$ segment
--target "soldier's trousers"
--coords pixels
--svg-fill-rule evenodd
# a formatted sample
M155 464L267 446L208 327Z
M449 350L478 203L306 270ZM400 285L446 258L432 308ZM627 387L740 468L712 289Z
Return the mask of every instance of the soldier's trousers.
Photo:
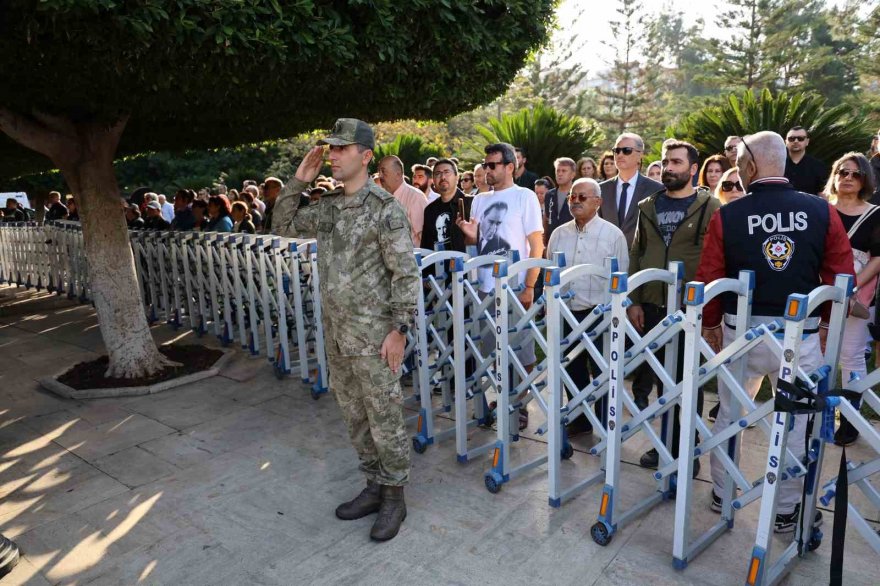
M348 356L328 355L329 385L345 420L352 444L359 456L361 468L368 480L384 485L402 486L408 483L410 467L410 443L406 432L403 411L403 393L399 382L400 374L394 374L380 356Z

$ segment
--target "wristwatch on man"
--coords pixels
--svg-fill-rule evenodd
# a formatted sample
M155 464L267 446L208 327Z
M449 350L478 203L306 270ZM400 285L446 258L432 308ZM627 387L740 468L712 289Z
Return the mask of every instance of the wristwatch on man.
M405 336L408 333L410 329L409 325L404 323L398 323L394 325L394 330L401 334Z

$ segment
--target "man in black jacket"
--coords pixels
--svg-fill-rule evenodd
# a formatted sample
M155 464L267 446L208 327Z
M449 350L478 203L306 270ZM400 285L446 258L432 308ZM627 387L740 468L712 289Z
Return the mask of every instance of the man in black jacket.
M806 153L810 140L807 130L801 126L795 126L788 131L786 138L786 143L788 154L785 167L785 176L798 191L815 195L821 195L828 177L828 170L822 162Z

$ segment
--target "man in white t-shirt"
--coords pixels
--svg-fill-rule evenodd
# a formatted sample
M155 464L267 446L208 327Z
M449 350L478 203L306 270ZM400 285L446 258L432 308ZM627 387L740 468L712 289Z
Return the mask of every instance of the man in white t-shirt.
M457 224L464 235L467 244L476 244L483 254L503 254L512 249L518 250L521 259L530 258L542 258L544 248L542 215L536 194L530 189L515 185L513 178L516 166L516 154L513 146L506 143L486 145L483 166L486 171L486 182L495 190L474 196L469 222L459 218ZM539 269L532 269L519 277L525 286L518 299L527 310L534 301L534 290L539 274ZM480 291L485 294L493 292L494 280L491 267L479 271ZM530 367L536 362L534 345L527 342L517 354L523 366ZM520 428L527 424L527 411L520 415Z
M486 171L486 182L495 190L474 196L469 222L459 219L458 224L464 234L468 244L476 244L483 254L502 254L511 249L519 250L520 258L541 258L543 253L543 229L541 212L537 197L532 190L514 185L513 178L515 163L515 152L512 146L506 143L488 145L485 149L486 155L483 165ZM525 290L518 296L526 309L534 302L534 287L538 277L539 269L532 269L524 277ZM480 275L481 291L487 293L493 290L492 268L486 268Z

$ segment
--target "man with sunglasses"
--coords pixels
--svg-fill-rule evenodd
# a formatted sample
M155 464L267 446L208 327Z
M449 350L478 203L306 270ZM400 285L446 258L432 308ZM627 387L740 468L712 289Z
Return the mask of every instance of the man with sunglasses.
M639 135L632 133L623 133L617 138L613 152L618 175L600 184L603 199L600 211L601 217L618 227L625 235L628 245L632 245L638 216L638 203L647 197L662 190L664 185L641 174L639 170L644 150L644 142Z
M832 285L836 274L854 274L852 250L840 217L827 201L797 191L783 175L787 159L785 142L778 133L765 131L744 137L738 149L737 166L741 182L748 195L722 207L711 219L695 280L709 283L720 278L737 278L741 270L753 270L755 278L751 327L782 318L788 297L792 293L807 294L821 284ZM728 296L708 303L703 312L703 337L716 352L734 340L736 323L736 298ZM748 353L743 385L754 400L766 375L775 387L780 364L778 357L771 352L760 351ZM802 490L800 479L781 480L775 533L791 533L796 526ZM800 349L800 368L810 373L822 364L821 338L828 334L819 317L809 317L805 326L805 336ZM725 482L725 469L713 451L710 457L714 488L710 508L718 513L722 510L722 493ZM720 431L729 426L732 419L730 393L723 381L719 381L718 392L720 406L713 431ZM807 415L795 415L793 429L789 434L789 448L802 459ZM827 325L829 307L824 307L823 320ZM821 524L821 514L817 513L814 524Z
M571 185L568 197L568 208L573 219L557 227L550 236L546 253L548 259L556 252L563 252L569 265L588 264L602 266L608 257L617 257L618 270L626 272L629 266L629 255L626 240L622 232L611 223L599 217L597 213L602 203L601 189L596 181L590 178L580 178ZM579 321L584 320L597 305L606 302L608 279L588 275L579 278L571 283L570 289L574 295L569 303L573 316ZM566 370L578 388L584 389L590 381L590 376L600 375L597 364L584 353L565 366ZM592 426L585 415L581 415L567 425L566 430L570 436L593 432ZM601 400L595 405L596 413L601 421L606 407ZM567 336L570 331L569 323L563 319L563 336Z
M731 167L735 167L736 165L737 145L741 142L742 138L739 136L732 135L727 137L724 144L724 153L730 163Z
M785 167L785 176L798 191L815 195L820 195L826 183L828 176L828 172L825 165L817 159L806 153L806 149L810 141L807 130L801 126L795 126L788 131L786 138L786 142L788 154Z
M495 191L479 194L474 197L469 220L458 218L457 225L464 235L467 244L477 244L481 254L492 253L501 254L514 250L519 251L520 259L531 258L542 258L544 249L542 216L537 197L531 189L521 187L514 184L514 174L516 167L516 157L514 147L506 142L485 146L485 158L482 164L486 171L486 181ZM523 286L518 299L527 310L534 301L539 269L535 268L520 275L520 282ZM523 366L531 368L536 360L534 345L530 343L522 343L517 355ZM484 295L490 294L494 287L492 267L479 269L480 292ZM527 412L520 411L520 429L527 425L528 417ZM494 346L494 340L486 340L485 348L489 350Z

